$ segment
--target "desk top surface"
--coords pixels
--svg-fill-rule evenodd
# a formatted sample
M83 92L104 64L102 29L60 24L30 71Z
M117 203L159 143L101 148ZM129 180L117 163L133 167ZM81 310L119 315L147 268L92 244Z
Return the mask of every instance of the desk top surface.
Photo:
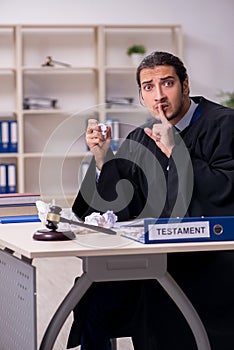
M120 232L116 235L110 235L89 231L89 233L79 233L74 240L53 242L49 241L37 241L33 239L33 233L43 227L41 223L23 223L19 224L4 224L0 225L0 245L4 248L10 249L26 257L31 259L35 258L52 257L79 256L77 257L90 256L121 255L138 254L151 254L177 252L199 251L218 250L234 250L234 242L209 242L169 243L147 244L143 244L120 236Z

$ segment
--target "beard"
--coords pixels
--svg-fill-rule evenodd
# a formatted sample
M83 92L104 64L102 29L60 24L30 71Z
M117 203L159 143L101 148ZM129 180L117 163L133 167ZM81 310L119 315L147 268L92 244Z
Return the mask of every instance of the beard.
M166 119L170 122L175 119L177 119L179 120L184 116L185 112L185 100L183 97L182 100L181 99L180 104L177 108L171 115L167 116L167 112L164 112L165 114ZM157 121L161 121L159 114L154 111L152 111L152 115Z
M175 113L168 117L166 115L167 120L170 121L171 121L177 118L179 114L177 111L176 113Z

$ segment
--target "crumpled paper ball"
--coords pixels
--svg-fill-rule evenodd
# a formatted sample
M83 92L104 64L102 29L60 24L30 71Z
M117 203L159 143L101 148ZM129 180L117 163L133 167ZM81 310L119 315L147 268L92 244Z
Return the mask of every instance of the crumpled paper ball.
M99 212L94 212L90 215L85 217L85 223L97 226L108 228L112 228L116 222L117 220L117 216L112 212L114 211L108 211L103 214L97 213Z

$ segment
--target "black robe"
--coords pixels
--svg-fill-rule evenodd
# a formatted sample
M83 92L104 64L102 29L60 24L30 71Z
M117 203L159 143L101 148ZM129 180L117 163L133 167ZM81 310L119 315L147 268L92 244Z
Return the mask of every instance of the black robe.
M95 178L95 162L92 162L73 206L73 210L80 219L94 211L101 212L112 209L118 217L119 221L141 217L225 216L234 215L234 111L200 97L194 97L194 101L199 104L200 116L178 135L175 134L176 145L169 160L144 132L143 127L137 128L130 133L115 156L109 151L97 184ZM168 254L168 271L187 295L197 310L206 328L210 341L212 350L234 350L234 278L234 251L212 252L176 253ZM192 334L186 322L178 309L156 280L128 282L126 294L137 296L127 313L123 310L125 317L115 324L116 334L132 336L142 350L171 349L189 350L197 349ZM85 320L87 305L92 305L92 299L99 295L100 289L108 285L94 283L87 295L74 313L75 317L69 340L69 347L79 344L82 325ZM123 283L111 282L110 287L114 284L116 290L122 291ZM151 126L157 121L153 120L147 126ZM120 326L125 322L126 329Z

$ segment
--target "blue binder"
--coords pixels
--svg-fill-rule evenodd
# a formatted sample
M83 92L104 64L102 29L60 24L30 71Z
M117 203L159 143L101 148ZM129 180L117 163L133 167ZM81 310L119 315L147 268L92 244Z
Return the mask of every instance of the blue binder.
M12 163L10 163L6 165L7 169L7 193L16 193L16 164Z
M18 151L18 125L16 120L12 120L14 121L9 121L9 152L17 153Z
M120 144L120 123L118 119L113 119L113 144L112 142L113 151L118 151Z
M130 229L125 229L122 235L123 236L145 244L189 242L200 242L223 241L230 241L234 240L234 216L222 216L218 217L206 217L166 218L145 219L144 224L141 228L132 226Z
M5 153L9 152L9 122L4 120L5 121L0 121L0 153Z
M7 164L2 163L1 165L0 163L0 194L4 194L7 193Z
M105 122L105 124L110 126L112 134L112 138L110 146L112 150L112 151L116 151L119 149L120 143L119 136L120 138L120 123L119 119L113 118L107 118Z

